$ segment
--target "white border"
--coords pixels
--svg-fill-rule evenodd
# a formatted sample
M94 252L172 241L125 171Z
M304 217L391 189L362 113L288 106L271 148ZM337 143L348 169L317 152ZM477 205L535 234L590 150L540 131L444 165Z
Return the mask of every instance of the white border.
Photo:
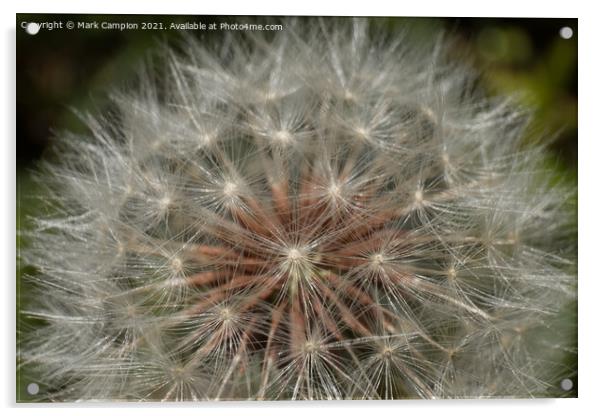
M384 0L327 2L323 0L307 0L288 2L273 0L235 1L225 1L205 2L190 0L152 0L138 1L108 0L100 2L83 2L79 0L55 0L51 1L31 0L21 0L18 5L12 5L16 12L47 13L108 13L155 14L209 14L268 15L272 14L289 15L343 15L390 16L394 15L409 16L522 17L574 17L586 15L587 6L580 6L578 1L568 1L550 0L543 2L531 2L523 0L506 0L499 2L487 2L474 0L400 1L396 2Z
M246 415L327 413L362 414L375 410L381 413L396 414L403 412L444 415L500 415L532 413L551 415L588 414L590 408L597 408L597 398L602 396L599 392L602 356L601 318L602 294L602 252L600 218L602 214L602 149L601 116L602 106L600 46L602 19L593 2L504 0L500 2L472 1L404 1L392 7L392 1L376 1L328 3L322 0L302 0L297 2L267 1L214 2L161 0L130 1L116 0L89 1L63 0L42 1L22 0L18 4L8 1L2 2L2 51L0 83L4 96L0 102L0 125L4 131L0 156L3 197L1 204L2 263L4 267L2 299L4 303L0 347L3 362L0 383L1 404L13 412L43 410L38 406L15 406L14 344L15 324L14 292L15 248L15 31L15 12L149 14L365 15L512 17L577 17L579 42L579 325L579 399L551 400L518 400L413 402L277 403L225 403L178 406L170 405L179 414L242 414ZM165 416L165 407L157 405L143 406L98 404L86 406L85 415L105 415L110 412ZM82 409L62 405L43 409L45 413L61 415L82 414Z

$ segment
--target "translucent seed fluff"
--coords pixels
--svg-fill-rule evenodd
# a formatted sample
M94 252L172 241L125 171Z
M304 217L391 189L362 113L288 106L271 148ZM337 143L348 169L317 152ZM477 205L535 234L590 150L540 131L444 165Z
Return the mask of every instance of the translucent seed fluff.
M508 98L490 98L481 92L471 67L453 59L445 35L419 41L410 33L387 34L361 20L285 20L284 31L270 34L225 34L213 47L190 38L157 53L156 66L146 68L136 85L113 92L110 111L84 117L89 135L63 135L56 144L56 158L40 167L39 181L45 189L46 214L33 218L21 260L35 269L26 279L36 292L20 311L26 326L18 349L20 366L33 374L45 399L56 401L97 400L161 401L323 399L376 399L546 396L557 390L562 379L576 377L565 357L576 354L572 329L563 318L576 299L573 192L547 169L545 149L523 145L529 114Z

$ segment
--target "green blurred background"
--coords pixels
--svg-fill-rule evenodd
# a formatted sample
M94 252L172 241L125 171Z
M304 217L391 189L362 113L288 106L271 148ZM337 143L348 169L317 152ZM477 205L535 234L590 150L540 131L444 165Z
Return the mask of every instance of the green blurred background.
M117 85L134 79L140 64L164 43L181 40L181 32L176 30L149 31L87 30L69 29L41 30L37 35L29 35L22 27L21 22L63 21L86 22L161 22L165 25L194 21L213 22L283 23L286 31L286 19L246 16L192 16L108 15L45 15L17 14L16 105L17 147L17 231L27 229L27 216L41 209L35 196L41 193L31 179L31 171L51 144L54 136L62 131L85 132L85 127L72 110L99 112L107 105L106 91ZM529 140L537 139L549 145L552 162L559 175L576 183L577 157L577 19L500 18L371 18L373 25L394 31L411 25L419 36L433 36L443 28L456 40L458 58L470 57L472 63L482 74L482 85L490 95L515 95L534 111ZM17 279L17 309L26 302L28 291L21 278L22 274L31 270L21 268L18 262ZM194 31L193 35L207 42L218 42L224 32ZM30 382L25 375L19 374L17 395L20 400L31 400L25 389ZM572 35L568 40L560 35L561 28L571 28ZM17 248L27 243L26 239L18 234ZM568 395L576 395L576 387Z
M19 169L28 167L39 158L52 139L53 133L65 130L80 131L84 128L71 109L85 110L102 108L107 89L134 77L141 61L158 48L160 42L179 39L181 33L176 30L150 31L137 30L125 31L62 29L41 32L32 36L21 28L21 22L36 21L98 21L161 22L165 24L192 21L264 22L271 19L259 17L190 16L98 15L38 15L18 14L17 19L17 165ZM374 25L389 28L394 31L409 24L425 36L431 36L442 28L456 38L462 56L471 56L479 70L483 72L483 86L493 94L520 93L522 101L536 110L533 124L551 143L553 148L566 168L576 168L577 159L577 19L432 18L372 18ZM223 32L193 31L195 36L203 37L207 41L218 41ZM561 38L560 31L562 27L570 27L574 33L570 39Z

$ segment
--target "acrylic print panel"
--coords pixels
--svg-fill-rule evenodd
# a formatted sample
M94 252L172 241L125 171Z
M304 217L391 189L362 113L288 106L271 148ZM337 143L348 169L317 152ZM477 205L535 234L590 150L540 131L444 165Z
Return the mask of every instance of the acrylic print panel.
M576 19L285 18L228 16L54 15L17 15L18 282L17 401L151 401L576 397L577 391L576 298Z

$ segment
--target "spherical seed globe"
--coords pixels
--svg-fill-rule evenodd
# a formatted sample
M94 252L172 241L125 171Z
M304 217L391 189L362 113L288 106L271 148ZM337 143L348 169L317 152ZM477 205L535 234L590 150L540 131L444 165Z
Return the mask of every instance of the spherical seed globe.
M451 59L445 35L418 41L409 33L375 33L365 20L315 20L304 22L286 19L284 31L269 35L227 34L216 48L188 39L178 52L166 49L157 54L166 71L146 70L138 86L113 93L113 111L84 117L90 130L87 136L63 135L57 145L59 160L41 166L40 182L49 190L43 197L53 208L50 215L35 217L30 246L22 257L38 271L29 277L40 294L22 313L45 323L27 334L19 352L24 368L31 368L47 400L189 400L374 399L544 396L567 376L563 359L572 341L559 313L575 299L574 249L570 191L545 168L545 150L522 145L528 113L510 100L488 98L479 91L474 70Z

